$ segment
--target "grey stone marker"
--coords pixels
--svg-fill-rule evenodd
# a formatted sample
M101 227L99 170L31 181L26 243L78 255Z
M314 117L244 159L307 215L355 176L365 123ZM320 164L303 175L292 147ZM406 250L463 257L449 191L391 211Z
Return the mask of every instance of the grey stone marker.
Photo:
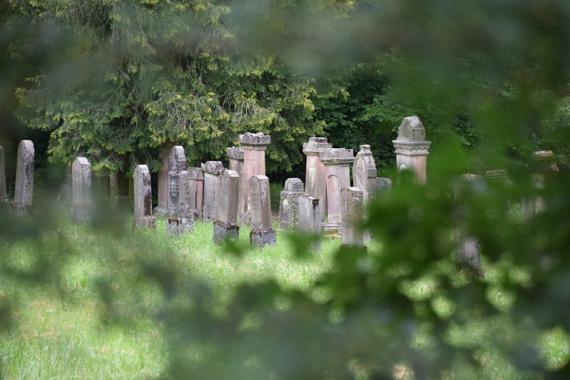
M268 245L275 245L276 241L276 236L275 232L272 228L272 219L270 199L269 180L266 176L260 175L250 177L249 182L248 208L250 211L250 221L251 225L250 242L253 247L262 247Z
M388 191L392 189L392 180L389 178L381 177L377 177L375 187L373 192L379 192Z
M356 155L353 168L353 186L359 188L363 191L363 198L365 203L371 195L377 190L377 171L374 159L369 145L361 145L359 151Z
M16 212L24 214L31 208L33 199L34 179L34 161L35 153L33 141L28 140L22 140L18 146L16 180L14 198L14 208Z
M221 176L225 169L224 168L222 162L218 161L207 161L204 166L204 195L203 216L205 221L213 221L217 220L220 206L221 180Z
M214 222L213 241L218 244L229 239L239 239L238 212L239 193L240 177L236 170L225 170L221 176L220 207L218 214L218 219Z
M341 190L350 187L350 166L353 162L354 158L352 149L338 148L331 148L323 151L320 156L320 159L327 168L327 180L326 184L327 194L327 220L324 226L324 230L328 235L335 236L339 234L341 227L342 220L341 199Z
M298 221L298 197L304 193L304 185L301 179L297 178L288 178L285 183L284 189L280 194L280 200L279 217L280 227L284 229L297 227Z
M6 186L5 165L5 156L4 149L0 144L0 203L7 201L7 190Z
M326 187L327 173L327 169L320 159L320 154L326 149L332 148L332 144L328 143L327 138L323 137L311 137L308 142L303 144L303 152L306 156L306 169L305 190L307 194L319 199L320 214L323 219L323 223L326 219L327 213L327 192Z
M158 202L157 206L155 210L155 215L166 216L168 212L168 199L169 165L169 160L172 146L168 146L161 148L159 156L162 162L162 166L158 174L158 187L157 198Z
M91 165L87 158L83 157L77 157L72 164L72 218L75 223L85 223L91 220L93 204L91 169Z
M404 118L398 130L398 135L397 139L393 141L396 155L397 167L399 171L410 170L414 173L417 182L423 184L427 183L427 158L429 154L430 141L425 140L425 129L420 119L416 116L413 116Z
M364 246L364 232L357 225L358 221L362 218L363 206L363 191L355 186L341 189L342 211L342 241L344 245L357 246Z
M201 168L196 167L188 168L189 178L189 206L191 210L193 210L195 217L202 217L203 208L204 192L204 174Z
M187 162L184 150L182 146L174 146L171 151L169 158L168 185L168 198L167 207L168 211L167 226L167 230L170 234L177 235L187 233L193 229L193 216L190 212L188 206L189 202Z
M298 222L297 229L301 232L309 234L320 234L322 230L322 219L320 214L319 199L306 194L301 194L298 199Z
M138 165L135 170L133 177L134 183L134 225L138 227L155 228L155 218L152 214L152 196L151 175L147 165Z

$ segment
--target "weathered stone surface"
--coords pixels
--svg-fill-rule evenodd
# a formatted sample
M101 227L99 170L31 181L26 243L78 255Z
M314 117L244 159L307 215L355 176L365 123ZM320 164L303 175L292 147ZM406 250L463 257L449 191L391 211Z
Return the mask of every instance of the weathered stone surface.
M140 227L155 228L155 219L152 213L152 196L151 175L147 165L138 165L135 170L133 177L134 187L134 225Z
M6 181L5 170L5 154L4 149L0 144L0 203L6 201L8 196L7 195Z
M303 182L298 178L288 178L285 183L284 190L280 194L280 200L279 217L280 227L284 229L289 228L295 228L298 223L298 197L303 194L304 188Z
M111 201L113 202L117 202L119 198L119 190L118 175L116 172L109 175L109 196Z
M189 206L191 210L193 210L195 217L202 217L204 196L204 174L201 168L196 167L188 168L189 178Z
M77 157L72 164L72 218L75 223L84 223L90 221L92 215L93 199L91 177L91 166L86 157Z
M157 198L158 202L157 206L155 210L155 215L166 216L168 212L168 192L169 160L172 147L165 147L160 150L160 157L162 161L162 166L158 174L158 189Z
M357 224L361 220L363 211L363 191L355 186L341 189L342 211L342 241L344 245L360 246L364 246L364 232L359 228Z
M367 201L371 194L375 192L377 188L377 171L374 159L369 145L361 145L354 162L353 173L353 186L360 188L363 192L363 197L364 201Z
M427 157L429 154L429 149L431 142L425 140L425 130L421 121L417 116L412 116L404 118L398 130L398 137L393 142L395 149L398 171L411 170L415 175L417 182L422 184L427 182Z
M265 159L265 150L267 145L271 143L271 136L260 133L247 133L239 136L239 141L244 154L243 170L240 174L241 181L240 184L239 218L242 224L250 224L250 218L248 206L249 186L249 180L252 176L259 175L265 176L266 172Z
M25 213L32 206L34 185L34 162L35 152L33 142L29 140L22 140L18 146L16 180L14 198L14 207L16 211Z
M221 177L220 206L217 220L227 225L237 225L238 219L238 210L239 188L240 176L236 171L230 170L225 170Z
M220 244L227 240L239 240L239 226L235 225L228 225L223 223L219 221L215 221L213 225L213 240L215 244Z
M376 184L373 193L379 192L388 191L392 189L392 180L389 178L381 177L377 177L376 180Z
M332 148L332 144L329 144L326 138L322 137L311 137L308 142L303 144L303 151L306 156L306 174L305 189L306 193L319 199L320 214L324 221L327 215L326 210L327 205L326 190L327 169L320 159L320 154L326 149Z
M327 180L326 184L327 198L327 218L323 228L327 234L333 236L337 235L340 231L342 220L341 197L341 190L350 187L350 165L354 160L352 149L336 148L333 148L322 151L320 159L327 168Z
M184 150L182 146L174 146L171 150L169 158L168 175L168 197L167 208L168 212L167 225L167 230L170 234L179 235L193 230L193 213L190 212L189 205L189 176L187 170L187 162Z
M270 200L269 179L265 176L259 175L255 175L248 180L250 189L248 197L248 208L250 212L250 221L252 229L250 236L250 241L253 246L258 247L269 244L275 244L275 233L272 229L271 207Z
M221 175L224 171L223 164L219 161L209 161L204 164L204 193L203 216L206 221L213 221L217 219L220 206L221 196Z
M244 161L244 152L242 148L233 146L235 147L230 147L226 148L226 154L228 158L230 161L230 170L238 171L235 169L231 168L231 161L242 162Z
M320 214L319 199L307 194L301 194L298 199L298 222L297 229L302 232L309 234L320 234L322 229L321 223L322 219Z

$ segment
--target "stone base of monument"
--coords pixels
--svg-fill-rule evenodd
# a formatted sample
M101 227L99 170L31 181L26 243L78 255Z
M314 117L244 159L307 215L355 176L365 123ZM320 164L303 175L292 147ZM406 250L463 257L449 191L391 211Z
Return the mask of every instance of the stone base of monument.
M341 238L341 226L337 224L330 224L326 223L328 224L323 224L323 235L328 238L332 238L339 239Z
M250 233L250 243L252 247L260 248L266 246L272 246L276 244L276 234L273 229L269 228L264 230L252 230Z
M224 223L219 221L215 221L213 225L213 240L215 244L220 244L227 240L237 240L239 237L239 226L235 225L228 225Z
M193 220L189 218L167 218L167 232L172 235L179 235L187 233L192 231L194 226L193 224Z
M155 218L154 216L147 216L143 217L135 218L133 220L133 226L136 228L144 228L153 229L156 227Z

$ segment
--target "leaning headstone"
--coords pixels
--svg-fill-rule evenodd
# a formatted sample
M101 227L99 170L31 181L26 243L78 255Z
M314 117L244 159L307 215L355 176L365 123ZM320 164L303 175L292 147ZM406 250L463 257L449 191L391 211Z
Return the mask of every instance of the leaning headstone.
M92 212L93 202L91 170L91 165L87 158L83 157L77 157L72 164L72 216L74 223L85 223L90 221Z
M356 155L353 168L353 186L359 188L363 191L363 198L366 203L371 194L375 192L377 187L377 171L374 159L369 145L361 145L359 151Z
M5 202L7 199L6 176L5 175L5 158L4 149L0 144L0 203Z
M342 220L341 199L341 190L350 187L350 166L353 162L354 158L352 149L338 148L325 149L321 154L320 159L327 168L327 220L324 226L324 230L328 235L335 236L340 233Z
M152 214L152 196L151 175L147 165L138 165L135 170L134 175L134 225L138 227L155 228L155 218Z
M284 229L297 227L298 221L298 197L304 193L304 185L301 179L297 178L290 178L286 180L284 189L280 194L280 200L279 217L280 227Z
M204 174L201 168L196 167L192 167L188 169L189 177L189 206L191 210L193 210L195 217L202 217L204 194Z
M328 143L327 138L323 137L311 137L308 142L303 144L303 152L306 156L306 169L305 192L310 195L319 199L320 214L324 222L326 217L327 197L326 183L327 173L327 169L320 159L321 153L326 149L332 148L332 144Z
M225 170L221 176L220 207L218 214L218 218L214 223L213 239L215 243L220 243L229 239L238 239L239 235L238 216L239 187L240 181L240 176L235 170Z
M204 166L204 193L203 216L206 221L215 221L218 217L218 211L220 207L221 176L224 171L223 163L219 161L207 161Z
M193 230L193 215L190 213L188 205L188 177L186 157L182 146L174 146L169 157L168 186L168 198L167 207L168 211L167 226L167 230L170 234L179 235Z
M253 247L262 247L268 245L274 245L276 242L276 236L275 232L272 228L272 220L269 184L269 180L266 176L256 175L250 178L249 182L250 188L248 194L248 208L250 211L250 221L251 225L250 242Z
M425 129L420 119L416 116L413 116L404 118L398 130L398 135L397 139L393 141L396 157L397 167L399 171L410 170L414 173L417 182L423 184L427 183L427 158L429 154L430 141L425 140Z
M17 213L26 213L31 208L33 199L34 179L34 162L35 152L33 142L29 140L22 140L18 146L16 180L14 198L14 207Z
M242 173L240 173L241 180L240 185L241 202L239 206L239 216L241 224L249 224L248 196L250 187L249 180L252 176L259 175L266 176L265 155L266 146L271 143L271 136L260 133L248 133L239 135L240 148L243 150L244 160Z
M363 191L355 186L341 189L342 211L342 241L344 245L357 246L364 246L364 233L357 224L362 217L363 207Z
M322 219L320 214L319 199L306 194L301 194L298 199L298 223L297 228L300 232L317 235L321 233L322 227L321 223Z

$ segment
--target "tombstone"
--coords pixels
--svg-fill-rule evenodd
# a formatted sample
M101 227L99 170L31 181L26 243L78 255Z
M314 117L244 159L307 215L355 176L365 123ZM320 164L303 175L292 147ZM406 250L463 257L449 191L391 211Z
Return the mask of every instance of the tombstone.
M220 208L218 214L218 219L214 222L213 241L218 244L226 240L231 239L235 240L239 238L238 213L239 191L240 177L236 170L225 170L221 176L220 197Z
M392 188L392 180L389 178L381 177L377 177L375 183L374 190L373 188L373 193L379 192L390 191Z
M240 146L243 151L244 162L243 163L243 170L240 174L240 193L241 195L239 209L239 216L241 224L249 224L248 196L250 187L249 180L252 176L259 175L266 176L265 155L266 146L271 143L271 136L260 133L248 133L239 135Z
M352 149L338 148L330 148L323 151L320 156L320 159L327 169L327 180L326 185L327 197L327 219L324 225L324 229L327 234L334 236L340 232L342 220L341 199L341 190L350 187L350 166L353 162L354 158Z
M5 156L4 149L0 144L0 203L6 202L8 197L7 194L6 182L5 167Z
M425 140L425 130L421 121L417 116L405 117L398 129L398 135L397 139L393 141L396 157L397 167L399 171L409 170L413 172L418 183L423 184L427 183L427 158L429 154L429 149L431 142Z
M119 173L115 172L109 175L109 181L108 185L109 189L109 197L111 202L118 202L119 198L119 185L118 174Z
M229 170L236 171L239 175L243 172L244 160L244 150L239 147L230 147L226 149L226 154L228 158L229 164Z
M168 212L168 201L169 163L169 157L172 147L165 147L160 150L159 156L162 162L162 166L158 173L157 202L157 206L155 210L155 215L166 216Z
M369 145L361 145L359 151L356 155L353 168L353 186L359 188L363 191L363 199L365 203L371 195L377 190L377 171L374 159Z
M16 212L24 214L31 208L33 199L34 179L34 161L35 153L33 141L28 140L22 140L18 146L16 180L14 198L14 208Z
M279 217L280 227L284 229L297 227L298 221L298 197L304 193L304 185L301 179L297 178L288 178L285 183L284 189L280 194L280 200Z
M221 176L224 171L223 163L219 161L207 161L204 166L204 193L203 216L206 221L215 221L218 217L218 212L220 207L221 185Z
M196 167L188 168L189 180L189 207L193 212L195 217L202 217L204 194L204 174L201 168Z
M91 165L87 158L83 157L77 157L72 164L72 218L75 223L85 223L90 221L91 219L93 208L92 180L91 171Z
M320 214L324 222L326 217L327 195L326 187L327 169L320 159L320 154L326 149L332 148L332 144L328 143L327 138L323 137L311 137L308 142L303 144L303 153L307 156L306 161L306 169L305 192L310 195L319 199Z
M298 199L298 221L297 228L300 232L317 235L321 233L322 227L322 218L320 214L319 199L307 194L301 194Z
M167 230L170 234L177 235L183 234L193 229L193 215L190 213L188 205L189 203L188 196L189 198L187 163L185 154L182 146L174 146L169 157L168 174Z
M133 177L134 187L134 226L138 227L155 228L155 218L152 214L152 196L151 175L147 165L138 165L135 170Z
M268 245L275 245L276 241L276 236L275 232L272 228L272 219L270 197L269 180L266 176L256 175L250 178L249 182L250 188L248 194L248 208L250 215L251 230L250 235L250 242L253 247L262 247Z
M361 230L357 224L362 217L364 197L363 195L364 191L356 187L349 187L341 189L342 213L342 241L344 245L357 246L364 246L364 231Z

